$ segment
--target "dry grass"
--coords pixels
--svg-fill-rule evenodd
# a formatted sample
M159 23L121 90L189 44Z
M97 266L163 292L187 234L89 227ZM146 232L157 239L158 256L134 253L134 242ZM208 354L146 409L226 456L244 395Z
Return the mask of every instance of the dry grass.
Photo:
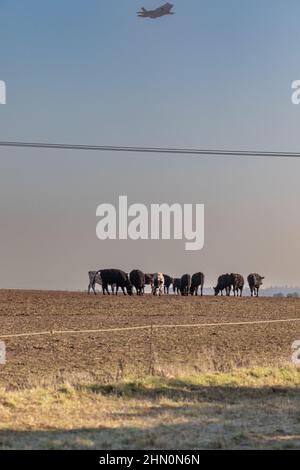
M277 368L236 369L230 373L193 373L189 370L165 370L156 376L140 378L129 376L113 383L91 382L90 376L69 377L46 387L40 385L29 389L8 392L0 389L0 448L37 449L168 449L172 448L185 449L214 448L229 449L254 448L291 449L300 448L300 370L294 367Z

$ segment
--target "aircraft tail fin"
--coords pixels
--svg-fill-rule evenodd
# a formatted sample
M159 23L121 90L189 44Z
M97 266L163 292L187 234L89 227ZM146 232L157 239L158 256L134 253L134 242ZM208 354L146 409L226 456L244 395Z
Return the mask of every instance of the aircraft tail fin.
M147 11L145 8L141 8L141 11L137 12L137 15L140 17L146 17L148 13L148 9Z

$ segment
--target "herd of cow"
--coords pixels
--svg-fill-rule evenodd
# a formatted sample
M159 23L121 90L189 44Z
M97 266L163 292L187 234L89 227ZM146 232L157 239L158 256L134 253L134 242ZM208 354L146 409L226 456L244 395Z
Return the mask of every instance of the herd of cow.
M108 287L110 286L113 294L117 295L120 287L124 294L133 295L133 287L138 295L141 296L145 293L145 286L149 285L153 295L169 294L171 285L173 288L173 292L178 295L186 296L191 295L198 295L200 288L200 295L203 296L203 292L205 276L201 271L190 276L189 274L185 274L180 278L175 278L163 273L146 274L139 270L132 270L129 274L119 269L105 269L101 270L88 272L89 278L88 294L91 290L96 294L95 284L102 285L103 294L110 294ZM242 296L245 282L243 275L231 273L219 276L217 286L213 288L215 295L225 292L228 297L233 292L234 296ZM256 273L252 273L247 278L251 294L258 297L260 288L264 278Z

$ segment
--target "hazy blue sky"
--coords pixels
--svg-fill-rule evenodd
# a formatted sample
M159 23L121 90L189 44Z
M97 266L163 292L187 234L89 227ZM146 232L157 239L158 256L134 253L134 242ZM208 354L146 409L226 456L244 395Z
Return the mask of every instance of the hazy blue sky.
M248 3L237 0L174 0L176 15L153 21L136 18L139 7L154 8L164 2L157 0L50 0L3 0L1 4L1 58L0 79L7 83L7 106L0 106L0 139L105 144L280 150L300 151L300 106L291 105L291 82L300 78L298 46L300 39L299 17L300 5L298 0L252 0ZM0 287L85 288L87 269L102 267L143 268L147 271L161 270L175 275L202 270L207 274L208 285L212 285L218 274L229 271L248 273L256 270L267 277L266 284L300 284L299 160L235 159L101 154L1 149L0 196ZM102 202L116 202L119 194L127 194L130 202L204 203L206 207L206 248L198 253L185 253L183 242L101 242L96 239L96 206Z

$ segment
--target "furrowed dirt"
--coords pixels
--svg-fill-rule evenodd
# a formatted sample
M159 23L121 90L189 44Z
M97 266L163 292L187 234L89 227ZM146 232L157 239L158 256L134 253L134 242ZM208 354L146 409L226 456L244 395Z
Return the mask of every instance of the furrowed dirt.
M8 388L25 387L54 376L87 373L94 377L108 381L116 379L126 371L144 374L165 367L192 367L198 370L229 370L233 367L276 365L291 363L291 345L296 340L300 340L300 326L300 322L205 327L153 329L113 332L39 336L5 339L7 351L7 363L0 366L0 386ZM157 298L147 295L141 298L136 297L89 295L81 293L21 291L0 291L0 335L59 330L76 330L110 329L149 325L169 325L229 322L246 322L268 320L300 318L300 299L247 298L193 297L186 298L171 296Z

